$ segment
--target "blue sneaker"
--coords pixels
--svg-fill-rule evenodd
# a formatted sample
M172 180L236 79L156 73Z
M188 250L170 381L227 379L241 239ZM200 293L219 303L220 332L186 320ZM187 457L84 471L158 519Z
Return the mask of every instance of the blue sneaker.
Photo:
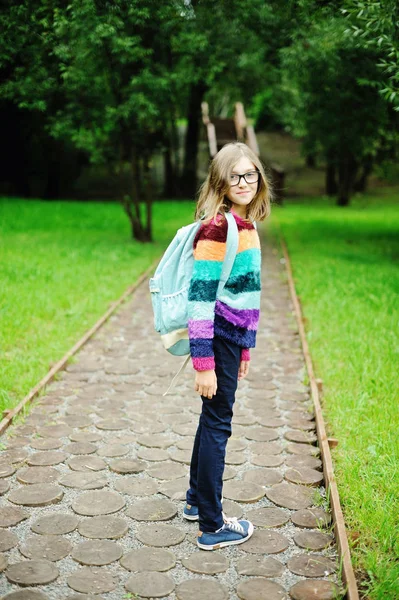
M237 520L237 518L225 518L225 522L221 528L215 532L210 533L206 532L199 532L197 540L197 544L200 549L207 550L214 550L229 546L243 543L249 539L252 535L254 530L253 524L249 521L245 520Z
M196 521L199 519L198 508L198 507L190 505L186 503L186 504L183 510L183 517L188 520L192 521Z
M183 510L183 518L184 518L191 521L198 521L199 519L198 508L197 506L189 505L187 502ZM222 496L221 501L222 504L224 500Z

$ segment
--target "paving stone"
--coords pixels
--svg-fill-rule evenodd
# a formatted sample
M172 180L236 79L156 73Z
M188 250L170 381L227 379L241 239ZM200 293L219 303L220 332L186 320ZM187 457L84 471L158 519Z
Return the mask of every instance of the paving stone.
M192 439L184 438L175 442L175 446L179 449L184 450L192 450L193 446L193 441ZM229 440L228 445L230 442Z
M271 486L281 482L283 478L280 472L274 469L262 468L258 469L251 469L246 471L243 475L243 480L248 482L255 483L264 487Z
M240 502L249 502L247 503L255 502L262 498L265 494L265 491L263 487L254 483L252 483L241 481L230 480L225 482L223 486L223 494L226 498Z
M322 473L313 469L306 467L299 467L294 469L289 469L285 472L284 476L286 480L295 483L304 485L317 486L322 483L324 478Z
M167 435L163 434L143 434L138 436L137 441L141 445L152 448L166 448L174 444L174 440Z
M118 539L124 536L128 531L129 527L127 521L120 517L100 515L102 516L92 517L87 519L81 520L78 526L78 531L82 536L93 539Z
M256 556L245 556L239 559L236 569L238 574L241 575L265 577L280 577L284 571L285 567L281 562L272 557L263 557L254 555Z
M270 581L266 581L262 578L253 578L239 583L237 587L237 595L242 600L289 600L288 594L281 585Z
M87 455L95 453L97 450L97 446L91 442L85 441L87 442L72 442L64 446L64 450L69 453L75 455Z
M117 419L105 419L94 424L99 430L106 430L115 431L127 429L130 427L130 421L126 419L121 418Z
M97 454L102 457L110 457L110 458L123 456L129 453L129 448L125 445L121 444L109 443L105 444L98 449Z
M120 375L133 375L139 373L139 368L136 361L132 360L120 360L108 363L106 363L103 367L107 374Z
M86 492L77 497L72 503L72 509L78 514L89 516L104 515L114 513L121 509L125 506L125 501L121 495L114 491L104 491L94 491Z
M67 464L72 470L77 471L87 472L100 471L106 469L107 465L105 461L99 457L95 456L75 456L70 458L67 462Z
M177 509L174 503L169 500L156 498L154 499L147 499L141 500L129 507L125 514L134 519L140 521L162 521L172 519L177 513Z
M30 588L28 589L15 591L8 594L2 597L2 600L48 600L48 596L39 591Z
M57 503L63 498L63 490L59 486L52 484L33 484L19 488L13 489L8 496L9 501L19 505L30 506L45 506L51 504Z
M19 541L17 536L11 531L1 529L0 532L0 552L4 552L8 550L9 550L17 545Z
M30 455L26 463L31 466L51 466L59 464L63 462L68 458L68 454L62 451L50 451L38 452Z
M94 472L73 472L71 473L67 473L60 478L59 483L66 487L79 489L84 490L89 490L100 489L104 487L109 483L105 475Z
M9 490L10 486L10 482L6 480L0 480L0 496L5 494Z
M124 568L130 571L140 572L147 571L156 571L163 572L172 569L176 564L176 560L174 554L168 550L157 548L150 548L144 547L137 550L130 551L121 558L120 563Z
M60 448L63 446L63 442L58 439L49 437L51 438L37 438L33 439L30 443L31 448L38 450L55 450Z
M174 590L175 586L174 581L168 576L163 573L152 571L150 574L147 572L140 573L130 576L125 585L126 589L137 597L142 598L161 598L169 595Z
M68 437L72 432L72 428L64 424L57 424L55 425L50 425L40 428L38 432L40 436L45 437L57 438Z
M146 468L147 464L143 461L134 459L119 459L109 463L110 469L115 472L121 474L129 474L142 472Z
M281 427L285 425L285 421L283 418L279 417L270 418L270 417L257 416L257 421L261 426L271 428L277 428Z
M186 466L172 462L169 463L163 462L162 463L153 465L147 469L147 473L152 477L162 480L175 480L187 474L188 470Z
M237 425L248 426L255 425L256 421L255 417L250 414L239 416L234 415L232 420L232 424L233 423Z
M54 562L68 556L72 549L72 544L67 539L55 535L51 536L37 536L25 538L24 542L19 547L21 554L30 559L39 560L45 559Z
M226 465L224 469L223 476L223 481L225 481L234 478L237 474L237 472L233 467Z
M191 458L192 454L191 450L178 450L173 452L169 450L169 458L174 461L180 463L188 465L191 463Z
M282 534L264 529L256 529L250 539L242 545L242 549L247 552L255 554L271 554L284 552L289 547L289 540Z
M292 442L300 443L313 444L317 442L317 438L315 434L309 432L297 430L290 430L284 433L284 438Z
M168 428L165 424L150 422L146 423L140 422L132 422L130 425L130 429L137 434L158 434L163 432Z
M329 526L331 522L331 515L327 513L322 509L317 507L313 507L315 508L310 508L298 510L291 515L291 519L294 524L299 527L308 528L315 528L325 526Z
M295 469L306 467L307 468L316 469L320 469L322 466L322 461L318 458L312 456L306 455L293 455L286 458L285 463L288 467Z
M288 443L286 450L289 453L296 455L300 455L319 456L320 452L319 448L310 444L298 443Z
M70 533L75 530L80 520L74 514L57 512L57 513L48 514L44 515L35 521L31 526L31 530L36 533L43 535L60 535Z
M7 557L3 554L0 554L0 572L2 572L6 569L8 565L8 561Z
M240 465L245 463L246 461L246 455L242 452L235 452L227 451L226 454L225 459L225 463L228 465Z
M329 575L335 572L337 568L335 563L326 556L314 554L299 554L301 555L296 555L289 559L287 563L287 568L294 574L306 577L313 577L318 578Z
M157 493L159 487L157 482L152 479L136 478L125 478L119 479L115 482L115 489L118 491L131 496L149 496Z
M202 578L195 578L197 579L185 580L177 586L175 591L177 600L209 600L210 598L213 600L228 600L229 593L228 592L228 588L216 581Z
M313 491L303 486L283 482L274 486L274 487L266 490L266 497L279 506L292 509L299 509L311 507L313 503Z
M253 455L250 462L254 465L264 467L270 467L270 468L279 466L283 464L284 460L283 456L279 455Z
M86 566L102 566L110 564L120 559L123 553L122 547L113 541L105 540L89 540L81 543L74 547L71 555L74 560Z
M170 457L169 453L165 450L156 448L143 448L138 450L137 454L138 458L148 461L159 461L168 460Z
M290 597L294 600L337 600L343 596L339 592L338 586L332 582L324 580L303 580L305 581L300 581L293 585L290 590Z
M264 455L274 455L279 454L283 451L283 447L280 443L276 442L254 442L250 447L250 449L253 454Z
M265 508L254 509L246 513L246 518L252 522L255 526L264 527L279 527L283 525L288 522L290 517L289 513L278 508L264 507Z
M280 437L278 432L262 427L250 427L245 435L246 439L261 442L268 442L276 440Z
M230 437L227 444L227 450L236 452L245 450L247 448L248 444L244 439L240 438Z
M314 433L316 429L316 426L314 422L307 419L303 419L299 418L295 419L291 418L287 420L287 426L292 427L290 428L295 429L303 431L313 432Z
M176 545L180 543L184 540L185 536L184 532L172 525L158 524L140 525L137 535L137 539L146 545L157 547L166 547Z
M229 566L229 562L223 554L217 552L209 553L199 551L194 553L187 557L183 558L182 561L183 566L189 570L196 573L212 575L225 572Z
M294 536L294 542L300 547L305 549L310 550L316 551L325 549L333 543L334 539L332 535L321 532L317 532L301 531Z
M83 431L78 431L80 432L75 432L70 435L69 438L71 441L78 442L95 442L99 441L103 439L103 435L100 434L95 432Z
M3 478L8 477L14 474L16 469L15 468L12 464L0 464L0 478Z
M104 569L84 567L76 571L67 577L67 585L74 590L82 593L93 594L107 593L113 590L117 585L117 578L109 571Z
M37 585L43 585L51 582L58 578L59 572L57 568L49 561L41 560L27 560L9 565L5 573L6 577L11 583L15 583L22 586Z
M137 438L137 434L126 432L128 433L123 433L115 437L115 441L116 443L125 444L129 444L136 443Z
M83 415L68 415L63 417L59 419L61 420L69 426L73 428L84 428L90 426L93 422L91 418L87 416Z
M240 505L237 503L227 499L224 499L223 504L223 512L225 513L227 517L232 518L230 517L235 517L239 520L243 515L243 511Z
M0 463L10 463L14 464L24 462L28 456L28 451L23 448L17 448L5 451L2 451L0 455Z

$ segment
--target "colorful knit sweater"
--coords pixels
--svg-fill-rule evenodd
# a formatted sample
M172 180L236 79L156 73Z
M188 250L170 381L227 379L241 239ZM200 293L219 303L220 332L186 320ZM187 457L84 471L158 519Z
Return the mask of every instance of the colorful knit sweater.
M220 296L216 298L226 250L227 232L228 227L226 219L220 217L218 224L213 221L202 224L194 240L194 267L189 292L189 315L188 328L191 353L194 369L198 371L215 369L213 341L215 335L234 343L242 348L241 360L250 360L249 348L255 347L259 315L261 283L260 276L261 257L259 237L253 224L244 220L232 211L238 227L239 243L236 257L230 275Z

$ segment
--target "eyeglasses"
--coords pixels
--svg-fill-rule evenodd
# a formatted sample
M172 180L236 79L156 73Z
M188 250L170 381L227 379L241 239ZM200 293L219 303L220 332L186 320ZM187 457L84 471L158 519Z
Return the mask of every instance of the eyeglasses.
M259 171L251 171L244 174L231 174L229 184L230 182L230 187L236 186L240 184L241 178L243 178L247 184L252 184L258 182L259 178Z

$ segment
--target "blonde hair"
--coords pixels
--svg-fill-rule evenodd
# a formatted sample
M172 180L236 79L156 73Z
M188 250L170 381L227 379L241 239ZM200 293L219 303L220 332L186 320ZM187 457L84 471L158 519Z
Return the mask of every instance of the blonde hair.
M247 219L253 221L262 221L270 215L272 196L271 184L266 174L263 166L257 155L244 143L235 142L226 144L214 157L209 168L208 176L200 188L195 215L196 220L202 218L206 220L216 219L217 215L229 211L232 205L226 194L230 188L229 180L233 168L241 157L246 157L251 161L260 173L257 192L247 208Z

